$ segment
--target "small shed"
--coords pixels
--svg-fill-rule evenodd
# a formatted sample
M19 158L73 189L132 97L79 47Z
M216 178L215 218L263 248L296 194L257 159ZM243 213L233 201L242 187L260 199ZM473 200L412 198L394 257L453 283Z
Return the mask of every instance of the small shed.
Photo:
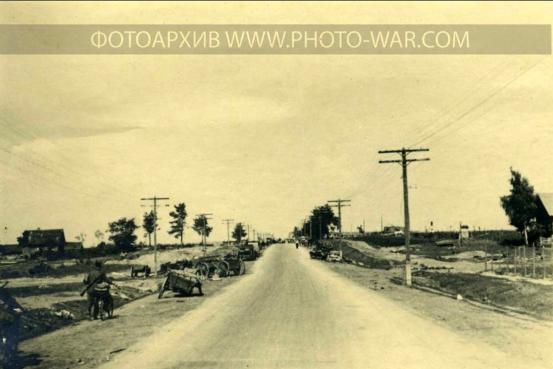
M470 226L461 224L460 227L459 238L462 239L468 239L470 238L470 234L469 227Z

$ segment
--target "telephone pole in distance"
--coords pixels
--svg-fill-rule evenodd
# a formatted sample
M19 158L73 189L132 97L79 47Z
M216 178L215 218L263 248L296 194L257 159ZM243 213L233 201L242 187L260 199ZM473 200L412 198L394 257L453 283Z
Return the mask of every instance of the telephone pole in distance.
M141 201L152 201L152 205L148 205L153 207L154 217L154 276L158 277L157 276L158 267L157 254L157 219L158 221L157 212L157 207L159 206L158 201L163 201L171 199L168 197L162 197L152 196L154 197L146 198L141 198ZM165 204L165 206L170 206L167 204Z
M338 216L339 222L338 227L340 238L342 237L342 218L341 214L342 207L346 207L351 206L351 200L338 199L336 200L330 200L326 201L330 204L331 207L337 207L338 209Z
M223 219L222 222L227 224L227 243L230 244L230 224L235 220L233 219Z

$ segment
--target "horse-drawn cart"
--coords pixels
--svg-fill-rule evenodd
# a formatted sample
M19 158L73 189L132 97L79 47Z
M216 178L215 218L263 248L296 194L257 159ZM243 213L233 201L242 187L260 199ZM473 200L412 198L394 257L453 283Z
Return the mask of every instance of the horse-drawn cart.
M246 273L245 265L241 258L238 255L229 253L229 254L223 256L219 255L212 255L199 257L193 260L193 266L196 270L197 275L203 278L209 278L216 274L220 277L227 277L233 275L238 276Z
M159 291L158 298L161 299L165 291L169 290L173 292L185 295L191 295L194 288L197 288L200 295L203 295L202 290L202 283L200 279L196 276L183 271L174 270L170 270L164 283L160 286Z

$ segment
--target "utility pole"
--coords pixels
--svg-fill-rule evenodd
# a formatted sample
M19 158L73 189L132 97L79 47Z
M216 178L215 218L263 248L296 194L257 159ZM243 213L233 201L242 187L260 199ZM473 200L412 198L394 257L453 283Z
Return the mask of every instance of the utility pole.
M233 219L223 219L223 223L226 223L227 227L227 243L230 244L230 224L235 220Z
M326 201L331 204L329 205L332 207L337 207L338 209L338 220L339 218L338 224L339 222L338 227L340 243L340 254L342 257L343 253L343 245L341 240L342 238L342 215L341 213L342 207L346 207L351 206L350 202L352 201L350 200L338 199L336 200L332 200Z
M153 207L154 217L154 276L157 277L158 264L157 257L157 218L158 220L157 213L158 201L163 201L171 199L167 197L160 197L154 196L150 198L141 198L141 201L152 201L153 203L151 206ZM169 206L167 203L165 206Z
M398 150L382 150L377 152L380 154L400 154L400 160L380 160L379 163L381 164L396 163L401 165L402 169L403 191L404 219L405 243L406 258L405 263L405 273L404 282L406 286L411 286L411 271L410 248L410 227L409 204L409 190L407 172L407 167L410 163L418 161L429 161L429 158L424 158L408 159L407 157L410 153L417 152L427 152L430 150L426 148L410 149L403 148Z
M211 219L210 216L214 215L210 213L201 213L196 215L198 217L203 218L203 222L202 227L203 225L202 237L203 253L205 256L207 247L206 243L207 243L206 231L207 221Z
M352 201L350 200L338 199L336 200L332 200L326 201L331 204L329 205L332 207L337 207L338 209L338 216L339 220L338 229L340 237L341 239L342 237L342 218L341 213L342 207L346 207L351 206L350 202Z

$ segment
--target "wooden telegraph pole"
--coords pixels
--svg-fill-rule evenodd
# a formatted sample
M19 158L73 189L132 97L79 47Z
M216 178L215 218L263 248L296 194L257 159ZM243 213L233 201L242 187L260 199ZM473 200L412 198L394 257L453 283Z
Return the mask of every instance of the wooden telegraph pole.
M337 207L338 209L338 227L340 242L339 241L340 247L340 255L343 255L342 231L342 207L346 207L351 206L351 200L338 199L336 200L330 200L329 199L328 204L329 202L331 207Z
M154 214L154 276L158 277L157 276L158 267L157 252L157 219L158 221L157 212L157 207L159 206L158 201L170 200L169 199L171 198L165 197L160 197L154 196L150 198L141 198L141 201L152 201L152 205ZM167 203L165 206L169 206Z
M331 204L329 205L332 207L337 207L338 209L338 218L339 220L338 225L338 229L340 237L341 239L342 237L342 217L341 213L342 207L346 207L351 206L351 200L338 199L336 200L332 200L326 201Z
M410 233L409 197L408 189L409 191L407 172L407 168L408 164L418 161L429 161L429 158L424 158L408 159L407 157L410 153L417 152L426 152L430 150L426 148L410 149L403 148L398 150L382 150L377 152L380 154L388 154L392 153L401 155L399 160L380 160L379 163L381 164L396 163L401 165L402 169L403 191L404 218L405 238L405 253L406 251L405 267L404 284L407 286L411 286L411 266Z
M223 219L223 223L226 223L227 227L227 246L230 245L230 224L235 220L233 219Z

